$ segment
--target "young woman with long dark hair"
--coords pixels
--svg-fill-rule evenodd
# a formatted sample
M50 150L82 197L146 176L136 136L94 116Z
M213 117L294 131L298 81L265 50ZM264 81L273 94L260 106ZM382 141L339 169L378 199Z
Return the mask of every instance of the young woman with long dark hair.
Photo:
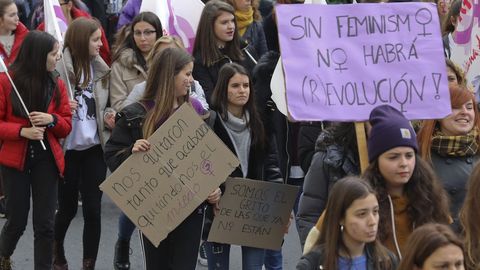
M348 177L340 180L334 185L329 194L324 221L319 238L312 251L302 257L297 266L297 270L330 269L372 269L392 270L396 269L397 260L395 256L383 246L377 238L378 227L380 222L379 205L374 189L363 179L356 177Z
M64 84L55 72L55 66L59 58L59 44L50 34L33 30L26 36L15 61L10 68L10 73L17 88L30 114L26 114L5 73L0 73L0 131L0 139L3 143L0 149L0 162L4 179L7 215L7 220L0 235L0 269L5 270L11 269L10 257L13 253L18 242L26 227L30 205L30 198L33 202L34 258L34 270L52 270L52 254L54 238L54 221L57 199L57 185L64 172L65 165L63 152L59 140L66 137L71 129L71 113L66 89ZM41 144L41 140L47 149L45 151Z
M218 81L212 95L212 107L216 114L213 128L215 132L226 145L240 159L240 166L233 171L230 176L246 178L262 181L269 181L282 183L282 178L278 163L275 145L272 140L268 141L265 135L264 127L256 108L255 99L250 78L245 68L238 64L230 63L225 65L220 69ZM229 269L230 244L206 242L206 250L209 269ZM242 246L242 269L252 270L263 268L265 250L252 247ZM218 206L210 204L207 208L206 219L213 219L214 209ZM204 233L204 239L208 234L209 228L205 228Z
M162 24L156 14L150 12L142 12L135 17L131 24L125 27L129 28L124 39L120 41L120 45L115 50L113 57L110 93L110 103L113 109L120 111L125 106L124 102L135 85L144 81L147 79L147 71L146 59L153 46L157 39L163 36Z

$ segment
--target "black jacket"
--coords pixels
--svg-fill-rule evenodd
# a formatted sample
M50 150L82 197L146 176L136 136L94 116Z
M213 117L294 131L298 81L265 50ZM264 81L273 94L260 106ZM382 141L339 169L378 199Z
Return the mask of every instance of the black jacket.
M258 58L261 58L268 50L265 35L262 24L260 22L254 21L250 25L246 30L242 38L243 39L249 44L253 46L257 54Z
M312 251L301 257L301 258L296 267L297 270L309 270L326 269L322 266L324 259L324 248L321 246L316 246ZM367 246L366 254L367 256L367 270L377 270L371 257L371 252ZM389 251L387 251L390 258L393 263L392 267L388 269L382 267L382 270L392 270L396 269L398 265L398 261L394 254Z
M193 73L193 77L198 80L204 91L208 104L211 104L211 96L212 94L218 79L218 75L220 70L226 63L230 63L234 62L226 55L216 60L212 66L208 66L204 65L199 51L194 56L195 59L194 64ZM242 51L244 54L244 59L239 64L246 68L249 73L254 69L255 64L249 56L250 54L254 59L254 60L258 59L257 55L253 47L245 43L242 43ZM246 53L248 50L248 54Z
M269 140L266 150L261 150L261 147L257 147L252 143L249 154L247 178L254 180L267 181L279 183L282 183L282 176L279 168L276 148L273 141ZM220 119L220 115L216 112L216 120L215 118L213 129L216 134L235 155L237 155L235 148L223 124ZM203 239L207 239L207 238L214 215L212 206L208 203L206 210ZM238 177L243 178L243 174L239 165L230 175L230 177ZM224 186L223 184L219 187L224 191Z
M332 142L334 138L329 130L324 130L318 138L316 144L316 152L312 159L311 165L305 177L304 181L303 192L300 197L298 210L296 218L299 231L298 230L301 244L303 246L309 231L316 223L321 214L324 210L328 199L329 192L335 183L342 178L348 175L356 175L360 172L358 163L353 152L347 150L342 146Z
M133 146L136 140L143 138L142 127L146 112L144 106L136 102L125 107L122 111L117 113L116 118L116 123L111 135L105 146L105 150L104 155L107 165L112 172L114 171L131 155Z

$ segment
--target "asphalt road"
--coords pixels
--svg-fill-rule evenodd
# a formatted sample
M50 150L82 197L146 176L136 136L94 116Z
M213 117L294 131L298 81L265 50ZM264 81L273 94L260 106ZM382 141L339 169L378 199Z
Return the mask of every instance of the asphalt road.
M102 209L102 232L100 245L96 268L98 270L110 270L114 268L112 266L114 247L117 235L117 219L120 212L113 203L104 195ZM81 207L79 207L76 218L73 220L66 237L65 244L66 255L69 265L69 270L77 270L81 269L82 252L82 240L83 220ZM30 216L28 227L19 242L12 258L14 262L14 269L19 270L33 270L33 233ZM300 245L298 235L293 223L286 238L283 247L283 255L284 259L283 264L285 270L294 269L297 262L301 255ZM138 236L132 236L131 246L132 250L131 258L132 270L143 270L143 258L141 253L139 237ZM230 269L234 270L241 269L241 251L238 247L234 247L231 252ZM204 270L208 268L197 264L197 270ZM0 226L4 227L5 219L0 219Z

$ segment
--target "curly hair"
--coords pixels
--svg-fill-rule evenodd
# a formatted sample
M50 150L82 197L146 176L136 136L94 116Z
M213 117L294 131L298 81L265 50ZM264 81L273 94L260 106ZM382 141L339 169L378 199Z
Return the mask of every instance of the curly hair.
M449 212L449 207L448 198L446 193L430 165L419 156L415 155L416 160L414 169L411 177L408 182L404 185L404 193L408 201L407 213L412 222L416 226L420 226L424 224L434 222L448 224L451 220ZM378 157L369 166L364 173L363 176L372 186L376 190L380 208L380 218L382 221L379 225L379 238L383 243L392 232L392 229L389 196L386 186L386 181L379 171Z

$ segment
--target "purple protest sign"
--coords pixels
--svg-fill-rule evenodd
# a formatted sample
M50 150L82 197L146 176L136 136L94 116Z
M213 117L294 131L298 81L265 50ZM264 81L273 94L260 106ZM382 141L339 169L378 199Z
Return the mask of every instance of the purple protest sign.
M336 5L277 5L276 10L282 58L285 74L288 110L292 118L299 121L318 120L347 121L363 121L368 119L370 111L375 107L382 104L389 104L400 110L410 119L423 119L442 118L451 113L445 61L436 6L431 3L383 3L379 4Z

